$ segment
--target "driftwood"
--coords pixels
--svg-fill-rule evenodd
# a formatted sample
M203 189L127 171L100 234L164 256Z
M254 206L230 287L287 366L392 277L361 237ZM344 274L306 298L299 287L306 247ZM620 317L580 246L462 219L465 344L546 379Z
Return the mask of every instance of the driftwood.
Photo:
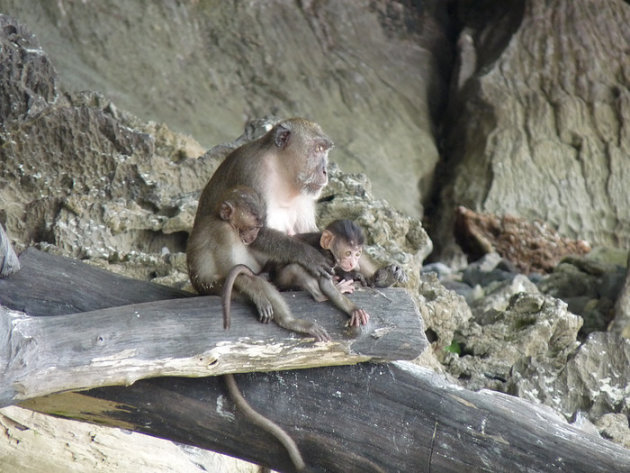
M472 392L448 383L436 374L407 362L364 364L237 375L239 386L252 406L285 428L298 444L310 471L349 472L452 472L473 471L502 472L522 471L541 472L595 472L630 471L630 451L596 436L582 432L542 408L514 397L488 391ZM21 402L21 406L61 416L122 427L229 454L270 466L280 471L294 471L286 453L275 440L252 426L230 403L222 378L214 377L194 378L162 377L138 381L130 387L116 386L104 387L78 393L62 393ZM93 290L106 295L112 291L104 278ZM0 299L6 295L6 281L0 281ZM64 305L64 294L58 292L55 304ZM385 295L390 298L405 298L394 293ZM22 258L23 272L30 265ZM119 333L127 328L119 323Z
M630 451L608 441L576 429L541 407L511 396L489 391L473 392L450 384L434 373L407 362L387 363L239 375L235 377L245 397L255 409L281 425L296 441L310 471L347 473L394 472L406 473L521 472L605 473L630 471ZM77 419L117 426L233 455L286 472L294 471L286 453L276 441L244 419L227 398L227 391L221 379L213 377L200 379L166 378L141 381L128 388L108 387L81 393L64 394L26 402L24 407Z
M148 283L113 275L69 259L30 250L23 257L24 271L0 282L0 300L5 307L0 307L0 406L52 393L112 385L129 385L140 379L161 376L205 376L229 373L290 369L355 363L372 360L414 359L428 346L417 308L404 289L370 290L357 292L351 296L359 306L369 307L371 318L369 324L359 329L345 328L347 317L329 304L317 304L303 292L284 293L295 313L317 321L326 328L334 342L313 343L313 339L300 336L272 324L258 324L251 307L235 302L232 306L232 329L223 331L221 300L215 296L181 298L140 303L52 317L41 316L99 304L115 295L114 303L120 303L125 292L137 300L163 294L176 298L180 293ZM34 317L11 309L26 308ZM69 306L64 298L74 301ZM47 293L53 300L45 301Z

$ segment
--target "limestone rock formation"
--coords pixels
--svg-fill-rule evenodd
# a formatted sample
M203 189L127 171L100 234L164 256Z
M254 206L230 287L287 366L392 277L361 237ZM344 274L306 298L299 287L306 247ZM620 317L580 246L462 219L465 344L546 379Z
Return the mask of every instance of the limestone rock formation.
M451 56L448 32L447 4L432 0L417 5L390 0L374 2L303 1L241 2L161 2L145 4L109 0L105 2L54 2L45 4L32 0L0 0L0 12L12 15L36 33L63 80L63 87L70 91L94 90L104 94L119 106L139 116L169 124L169 128L192 135L206 147L231 140L245 121L272 113L282 116L305 116L335 131L336 158L346 171L366 173L375 184L376 196L415 217L421 216L421 199L429 194L438 152L433 130L446 94Z
M630 54L630 5L622 1L523 0L515 2L484 2L485 9L475 2L458 2L458 13L463 25L458 44L458 68L449 99L449 114L445 122L446 131L441 195L435 216L436 228L431 235L443 254L448 254L452 242L453 212L457 205L463 205L475 211L542 219L566 237L586 240L592 245L627 246L630 242L630 194L626 191L630 176Z
M445 361L449 366L449 372L463 380L470 389L490 388L506 392L513 367L522 360L541 360L560 366L564 365L568 357L578 346L577 335L582 323L581 318L568 312L566 304L559 300L541 294L533 283L520 274L512 280L496 284L486 296L471 304L472 317L469 324L459 327L454 339L460 346L461 353Z

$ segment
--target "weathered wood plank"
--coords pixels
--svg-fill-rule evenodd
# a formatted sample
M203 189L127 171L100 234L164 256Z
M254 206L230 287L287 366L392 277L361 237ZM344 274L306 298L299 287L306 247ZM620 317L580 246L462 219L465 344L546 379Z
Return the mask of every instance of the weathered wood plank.
M188 297L192 294L183 291L122 276L88 265L77 260L45 253L33 248L29 248L21 254L19 260L23 269L5 279L0 279L0 305L32 315L55 315L89 311L104 308L167 299Z
M359 306L370 307L371 322L360 329L345 328L346 316L328 303L316 303L304 292L283 293L295 315L315 320L327 329L334 341L320 344L272 324L260 324L256 320L253 308L236 300L232 305L232 329L223 331L221 301L217 296L195 297L156 301L51 317L35 317L0 307L0 405L56 392L119 384L128 385L142 378L162 376L204 376L238 372L279 370L331 365L350 364L371 360L413 359L428 346L418 311L409 295L402 289L389 289L382 291L364 290L350 296ZM78 294L76 287L97 284L92 290L116 287L120 277L75 263L81 278L75 282L70 271L64 269L64 275L48 283L49 288L60 282L50 303L38 303L40 308L51 308L54 313L68 308L63 297L73 300ZM31 281L23 278L12 278L12 289L22 294L20 301L29 308L27 287ZM23 274L32 274L32 266L24 264ZM86 299L79 304L103 304ZM6 287L0 287L0 298L7 294ZM152 284L134 285L139 291ZM41 293L34 296L38 302L46 297ZM154 297L149 290L147 297Z
M417 472L450 473L473 472L509 473L519 471L540 472L604 473L630 471L630 451L569 425L547 409L514 397L490 391L472 392L448 383L440 376L407 362L385 363L279 372L237 375L236 379L247 400L259 411L285 428L298 444L310 471L327 472ZM118 426L233 455L286 472L293 471L287 454L275 440L249 423L234 407L220 377L196 379L169 378L141 381L128 388L110 387L28 401L25 407L59 415Z

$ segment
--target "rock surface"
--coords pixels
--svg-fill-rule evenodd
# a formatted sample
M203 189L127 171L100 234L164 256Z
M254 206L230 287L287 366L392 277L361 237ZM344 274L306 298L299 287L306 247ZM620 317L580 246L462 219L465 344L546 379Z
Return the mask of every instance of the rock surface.
M282 116L305 116L335 132L336 158L347 171L366 173L376 183L377 195L410 215L421 215L421 197L428 197L438 152L433 132L445 95L451 58L445 2L430 0L416 6L399 1L357 2L277 0L247 4L224 2L179 2L172 0L145 5L110 0L96 4L81 2L55 2L45 5L33 0L0 0L0 12L16 17L36 33L59 72L67 91L93 90L104 94L119 106L145 118L168 123L171 129L191 134L206 147L231 140L245 121L272 113Z
M439 250L450 255L455 206L463 205L475 211L519 216L548 222L564 237L587 240L591 245L626 246L630 245L630 194L626 191L630 176L630 40L630 5L620 0L606 2L561 0L524 0L516 2L486 2L488 8L480 9L475 2L458 2L458 15L463 25L458 41L458 65L449 98L449 113L445 123L446 133L441 172L444 183L434 217L436 229L430 233Z

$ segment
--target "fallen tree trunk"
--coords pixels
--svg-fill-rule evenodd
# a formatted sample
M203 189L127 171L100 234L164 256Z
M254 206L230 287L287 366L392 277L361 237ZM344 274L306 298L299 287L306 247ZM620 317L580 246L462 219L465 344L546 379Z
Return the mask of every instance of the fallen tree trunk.
M285 294L295 314L315 320L328 330L333 342L313 343L313 339L300 336L272 324L260 324L255 320L253 309L241 303L232 304L232 329L223 331L220 299L215 296L158 301L53 317L34 317L0 307L0 407L22 400L58 392L112 385L129 385L140 379L161 376L203 376L254 371L263 371L349 364L372 360L414 359L428 346L417 309L404 289L388 289L382 294L363 292L352 296L356 304L370 308L371 318L369 324L359 329L344 328L347 317L328 304L316 304L304 293Z
M434 373L404 362L385 364L363 363L359 365L237 375L237 380L246 398L253 407L285 428L299 445L310 471L346 472L452 472L473 471L502 472L522 471L539 472L595 472L630 471L630 452L617 445L574 428L544 408L507 395L486 391L475 393L448 383ZM252 426L230 403L222 380L216 377L196 378L164 377L139 381L129 387L109 386L78 393L58 394L25 401L21 406L60 416L121 427L233 455L283 471L294 471L286 453L274 438ZM94 290L106 299L111 290L105 277ZM63 307L65 295L63 286L55 295L55 305ZM5 293L10 280L0 280L0 301ZM19 304L27 305L28 291L23 291ZM126 330L124 324L119 324L120 333ZM21 263L26 268L27 257Z
M630 451L597 436L580 431L544 408L514 397L490 391L472 392L446 382L438 375L406 361L386 364L363 364L351 366L237 375L236 379L245 397L253 407L279 424L296 440L310 471L349 473L408 472L455 473L470 472L539 472L604 473L630 471ZM212 377L199 379L165 378L141 381L128 388L110 387L37 399L23 403L24 407L77 419L117 426L232 455L286 472L294 471L287 454L276 440L252 425L232 406L221 378Z
M389 289L382 291L363 290L351 296L357 305L370 308L370 323L360 328L345 328L348 317L329 304L317 304L304 292L284 293L296 315L315 320L329 332L333 342L318 343L272 324L258 324L252 307L235 301L231 308L232 326L228 332L223 329L222 305L219 297L212 296L154 301L51 317L36 317L0 307L0 407L47 394L112 385L127 385L144 378L175 375L196 377L231 373L291 369L356 363L372 360L414 359L428 346L417 308L404 289ZM37 315L58 314L69 308L65 300L87 292L100 304L104 303L96 294L121 298L119 287L133 287L131 294L136 300L160 293L176 297L181 295L145 282L128 280L68 259L31 251L23 259L24 270L18 275L0 282L0 300L10 307L27 307ZM85 306L90 298L72 302L72 307ZM46 293L54 294L55 300L45 301ZM34 296L31 287L37 287L39 293Z

